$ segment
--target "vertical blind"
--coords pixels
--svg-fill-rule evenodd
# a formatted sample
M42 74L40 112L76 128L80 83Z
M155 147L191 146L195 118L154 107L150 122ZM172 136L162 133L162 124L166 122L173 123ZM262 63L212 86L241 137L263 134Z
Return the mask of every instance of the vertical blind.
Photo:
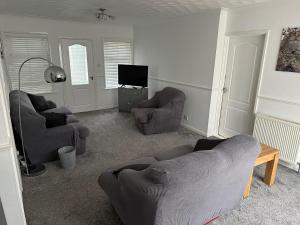
M11 87L13 90L18 89L18 71L21 64L27 59L33 57L41 57L49 59L49 50L48 39L46 35L32 34L33 35L17 34L4 34L4 55ZM47 93L52 92L52 85L47 83L44 79L44 72L48 64L45 60L33 59L25 64L22 69L21 76L21 90L27 92L36 94L41 93Z
M105 78L106 88L117 88L118 86L118 64L132 64L132 44L129 42L121 42L109 41L105 41L104 44L104 60L105 74Z

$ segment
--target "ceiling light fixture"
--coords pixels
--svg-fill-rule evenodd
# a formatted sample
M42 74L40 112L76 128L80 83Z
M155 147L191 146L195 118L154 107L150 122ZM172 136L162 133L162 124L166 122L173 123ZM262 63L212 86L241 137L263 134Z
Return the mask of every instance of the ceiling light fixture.
M116 17L105 13L106 9L102 8L100 8L98 12L96 14L96 18L101 22L109 21L110 20L114 20L115 18Z

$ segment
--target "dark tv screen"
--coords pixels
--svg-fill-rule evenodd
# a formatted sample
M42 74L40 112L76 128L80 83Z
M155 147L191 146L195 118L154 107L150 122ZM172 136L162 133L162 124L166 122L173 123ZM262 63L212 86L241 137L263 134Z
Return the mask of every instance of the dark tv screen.
M119 85L129 85L136 86L147 87L148 85L148 66L134 65L125 65L119 64L118 67L118 81Z

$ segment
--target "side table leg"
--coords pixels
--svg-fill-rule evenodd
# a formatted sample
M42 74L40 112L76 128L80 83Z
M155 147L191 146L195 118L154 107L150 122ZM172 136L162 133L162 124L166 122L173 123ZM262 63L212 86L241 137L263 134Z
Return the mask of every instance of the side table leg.
M267 163L265 174L264 181L266 184L270 186L274 184L275 182L278 165L279 159L279 154L277 154L274 156L274 160L271 161Z
M244 199L249 197L252 183L253 177L253 172L252 172L248 183L246 187L246 189L243 196L244 198Z

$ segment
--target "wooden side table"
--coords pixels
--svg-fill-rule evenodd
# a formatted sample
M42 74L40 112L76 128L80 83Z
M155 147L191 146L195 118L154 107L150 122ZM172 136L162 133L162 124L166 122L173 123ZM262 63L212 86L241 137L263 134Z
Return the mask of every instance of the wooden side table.
M272 186L275 182L278 165L279 159L279 150L264 144L261 144L261 152L257 159L256 158L255 166L261 165L262 164L267 163L264 179L264 183L270 186ZM244 198L245 198L249 197L253 178L253 174L252 174L249 181L245 191L244 194Z

